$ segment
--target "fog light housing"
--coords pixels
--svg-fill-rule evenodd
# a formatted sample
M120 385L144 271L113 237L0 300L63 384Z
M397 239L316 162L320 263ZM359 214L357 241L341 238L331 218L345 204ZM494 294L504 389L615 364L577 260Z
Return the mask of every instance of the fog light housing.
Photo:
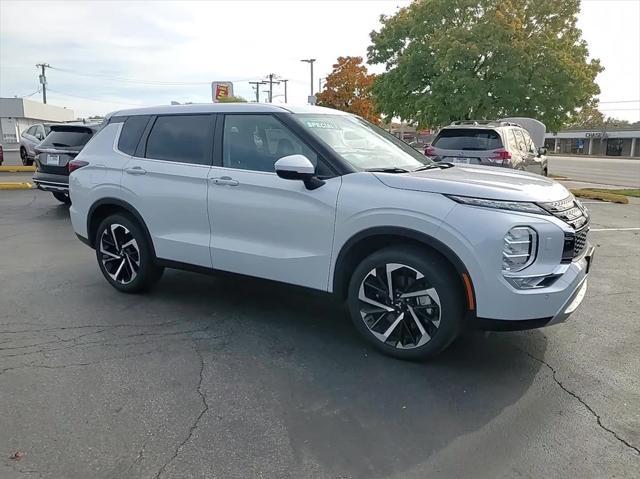
M535 230L529 227L523 226L511 228L504 237L504 242L502 254L502 269L506 272L515 272L520 271L532 264L535 259L537 247L537 234Z

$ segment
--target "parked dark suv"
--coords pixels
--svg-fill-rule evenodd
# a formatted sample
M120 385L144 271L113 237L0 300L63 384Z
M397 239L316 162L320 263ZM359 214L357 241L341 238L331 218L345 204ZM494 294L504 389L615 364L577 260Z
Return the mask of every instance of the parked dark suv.
M35 147L36 155L35 160L37 168L33 179L38 189L51 192L55 198L64 203L71 204L68 182L71 165L68 163L75 158L85 145L99 129L101 124L97 123L91 124L80 123L76 124L62 124L50 126L50 132L44 140Z

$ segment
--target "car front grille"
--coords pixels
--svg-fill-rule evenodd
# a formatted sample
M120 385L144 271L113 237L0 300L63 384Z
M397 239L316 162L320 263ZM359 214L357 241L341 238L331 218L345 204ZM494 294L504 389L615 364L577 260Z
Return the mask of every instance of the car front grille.
M582 256L588 244L589 220L590 220L587 209L572 195L560 201L544 203L538 205L549 213L565 222L573 228L575 232L565 233L565 238L562 262L569 262Z

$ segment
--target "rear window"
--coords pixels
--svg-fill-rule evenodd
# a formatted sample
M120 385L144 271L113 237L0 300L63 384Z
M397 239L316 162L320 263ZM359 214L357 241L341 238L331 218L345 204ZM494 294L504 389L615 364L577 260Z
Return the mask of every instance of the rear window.
M92 129L84 127L58 126L53 126L50 133L40 145L40 148L82 148L87 143L94 133Z
M495 130L462 128L458 129L453 128L449 128L441 131L437 138L433 141L432 146L443 149L468 150L493 150L503 147L500 136Z

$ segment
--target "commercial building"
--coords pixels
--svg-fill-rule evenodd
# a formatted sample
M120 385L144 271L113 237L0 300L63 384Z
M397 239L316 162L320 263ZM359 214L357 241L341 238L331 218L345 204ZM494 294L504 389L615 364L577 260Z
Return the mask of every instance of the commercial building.
M607 128L599 129L570 129L562 130L557 133L546 133L545 138L545 145L550 153L602 156L640 157L640 127L630 127Z
M20 98L0 98L0 142L6 152L19 149L19 139L21 134L33 124L45 122L52 122L50 123L71 121L75 119L74 111L66 108Z

